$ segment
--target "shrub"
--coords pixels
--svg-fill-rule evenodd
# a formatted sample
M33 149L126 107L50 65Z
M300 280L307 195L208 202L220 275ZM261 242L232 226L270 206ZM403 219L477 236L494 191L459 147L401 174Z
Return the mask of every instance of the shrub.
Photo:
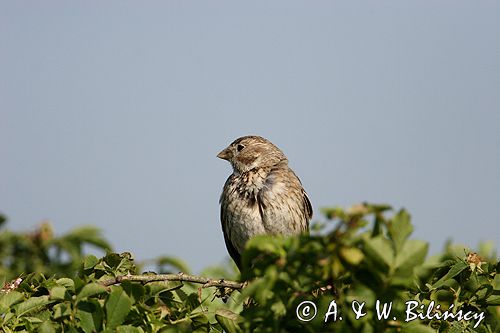
M241 279L249 282L244 285L233 280L238 278L232 267L217 267L205 270L202 274L218 277L213 279L169 272L168 268L188 272L183 262L166 256L155 261L159 272L168 274L145 273L140 275L141 265L136 264L129 253L114 254L97 229L89 227L77 230L61 237L54 237L50 225L44 224L32 234L15 234L5 230L0 233L0 278L4 278L4 286L0 294L0 329L6 332L29 331L52 332L250 332L435 332L499 332L500 264L491 244L483 244L477 253L465 248L447 244L443 253L427 258L428 242L409 238L413 230L409 215L404 209L394 213L389 206L361 204L347 209L333 208L324 210L327 221L314 226L313 236L289 238L262 236L251 239L244 254ZM89 244L106 253L102 258L84 254L84 248Z

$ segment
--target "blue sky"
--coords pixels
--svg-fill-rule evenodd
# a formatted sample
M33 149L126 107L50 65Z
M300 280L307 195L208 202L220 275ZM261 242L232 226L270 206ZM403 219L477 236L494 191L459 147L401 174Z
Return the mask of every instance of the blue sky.
M495 240L498 249L500 210L500 2L488 1L388 1L366 2L343 1L205 2L165 1L135 2L1 1L0 6L0 211L9 216L9 229L28 230L48 218L60 234L85 223L99 226L118 251L131 251L139 260L168 254L183 258L194 270L222 262L227 256L220 226L218 200L223 183L231 171L229 163L215 158L218 152L237 137L255 133L268 138L285 152L312 200L316 219L321 219L320 208L333 205L349 206L362 200L407 208L413 216L416 238L429 240L433 252L440 250L448 238L474 247L482 240Z

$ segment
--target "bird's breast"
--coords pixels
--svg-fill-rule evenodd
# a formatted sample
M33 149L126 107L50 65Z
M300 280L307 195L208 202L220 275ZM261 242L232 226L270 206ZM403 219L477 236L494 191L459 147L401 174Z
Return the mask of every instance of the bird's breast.
M227 214L225 220L227 224L226 228L229 237L234 245L240 253L244 250L244 246L249 239L257 235L266 233L263 223L257 200L258 193L265 184L265 173L256 171L258 172L247 173L235 176L228 182L222 202L224 214Z

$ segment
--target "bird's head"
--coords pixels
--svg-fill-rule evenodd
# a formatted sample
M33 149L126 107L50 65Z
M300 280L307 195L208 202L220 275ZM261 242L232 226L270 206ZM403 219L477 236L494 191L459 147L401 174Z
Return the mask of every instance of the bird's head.
M240 174L256 168L271 167L280 163L285 164L287 163L287 158L279 148L266 139L259 136L245 136L235 140L226 148L220 152L217 156L230 162L234 170L234 172Z

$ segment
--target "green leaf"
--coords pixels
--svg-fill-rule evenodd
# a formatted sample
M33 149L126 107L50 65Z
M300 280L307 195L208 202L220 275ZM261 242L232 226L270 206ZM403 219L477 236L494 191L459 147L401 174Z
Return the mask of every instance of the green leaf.
M499 306L500 304L500 295L491 295L486 299L486 303L490 306Z
M32 297L28 299L24 302L17 305L16 312L17 316L20 317L34 310L49 304L52 303L52 302L47 295L43 295L45 296L33 297Z
M82 329L86 333L98 332L102 330L102 322L104 317L102 308L100 304L97 300L90 300L88 301L83 301L78 303L76 317L80 320L80 324Z
M37 332L44 333L56 333L56 329L53 324L49 321L45 321L37 328Z
M95 295L103 293L107 291L106 287L98 283L91 283L84 286L77 296L77 301L79 301Z
M200 306L200 301L198 295L198 293L190 293L187 298L183 301L184 306L188 309L192 311Z
M188 294L181 288L175 290L175 294L177 294L178 298L184 303L188 298ZM161 294L165 294L167 293L163 293Z
M410 240L405 242L401 251L397 254L395 264L396 262L396 267L399 272L405 272L412 273L414 268L422 264L425 260L428 250L428 243L420 240Z
M4 313L8 311L10 307L22 301L24 297L20 292L16 291L12 291L7 293L1 292L0 293L0 313Z
M339 250L339 254L341 258L351 265L355 266L359 264L364 258L364 254L363 253L360 249L353 247L343 247Z
M85 270L94 268L95 266L99 261L99 260L96 256L92 255L88 255L84 258L83 263L83 269L85 269Z
M58 319L62 317L69 316L72 314L71 307L71 306L68 301L63 303L61 303L54 305L53 310L53 317L54 319Z
M242 322L242 317L227 309L221 308L215 312L215 317L217 321L227 333L237 333L242 331L238 324Z
M108 329L113 329L122 324L125 318L129 312L131 308L132 302L129 297L121 287L114 287L110 295L105 304L107 324L106 327Z
M249 240L246 246L246 249L255 249L261 252L266 252L275 254L282 257L286 256L286 253L282 246L286 238L278 236L262 235L257 235Z
M15 314L11 312L9 312L5 314L2 313L3 317L0 316L0 324L2 324L4 328L5 326L6 328L5 324L7 324L11 319L15 318Z
M469 267L468 264L462 261L459 261L451 267L447 274L446 274L440 279L436 282L433 285L434 288L438 288L446 284L448 280L454 277L460 273L465 269Z
M394 259L394 253L389 241L381 236L376 236L366 241L364 249L365 255L377 264L382 266L385 270L391 267Z
M109 253L104 257L100 263L95 266L95 268L104 268L105 271L114 273L112 275L123 275L131 273L135 273L136 268L135 267L133 258L131 253L127 252L119 253Z
M278 300L278 301L271 305L271 308L272 312L278 316L284 316L286 313L286 308L282 301L280 300Z
M410 235L413 231L413 227L410 221L410 216L406 210L402 209L394 216L388 225L389 236L393 240L395 249L395 253L398 254L402 249L405 242Z
M467 332L466 327L468 325L460 321L455 321L453 322L452 322L448 331L448 333L462 333Z
M66 291L66 288L61 286L56 286L49 290L50 298L52 300L64 300L65 295Z
M124 325L116 327L116 331L118 333L142 333L145 331L140 327L135 327L131 325Z
M192 328L194 328L194 332L207 332L209 329L209 321L206 315L202 313L196 313L195 315L191 315L190 317L191 323Z
M61 286L65 287L65 288L74 292L75 290L75 284L73 280L69 278L61 278L57 280L56 279L56 283Z
M142 284L129 281L122 281L121 286L125 291L131 298L134 303L140 302L138 301L141 300L145 294L145 288Z
M26 321L33 324L39 324L43 322L43 320L37 317L29 316L25 316L27 317L22 318Z

